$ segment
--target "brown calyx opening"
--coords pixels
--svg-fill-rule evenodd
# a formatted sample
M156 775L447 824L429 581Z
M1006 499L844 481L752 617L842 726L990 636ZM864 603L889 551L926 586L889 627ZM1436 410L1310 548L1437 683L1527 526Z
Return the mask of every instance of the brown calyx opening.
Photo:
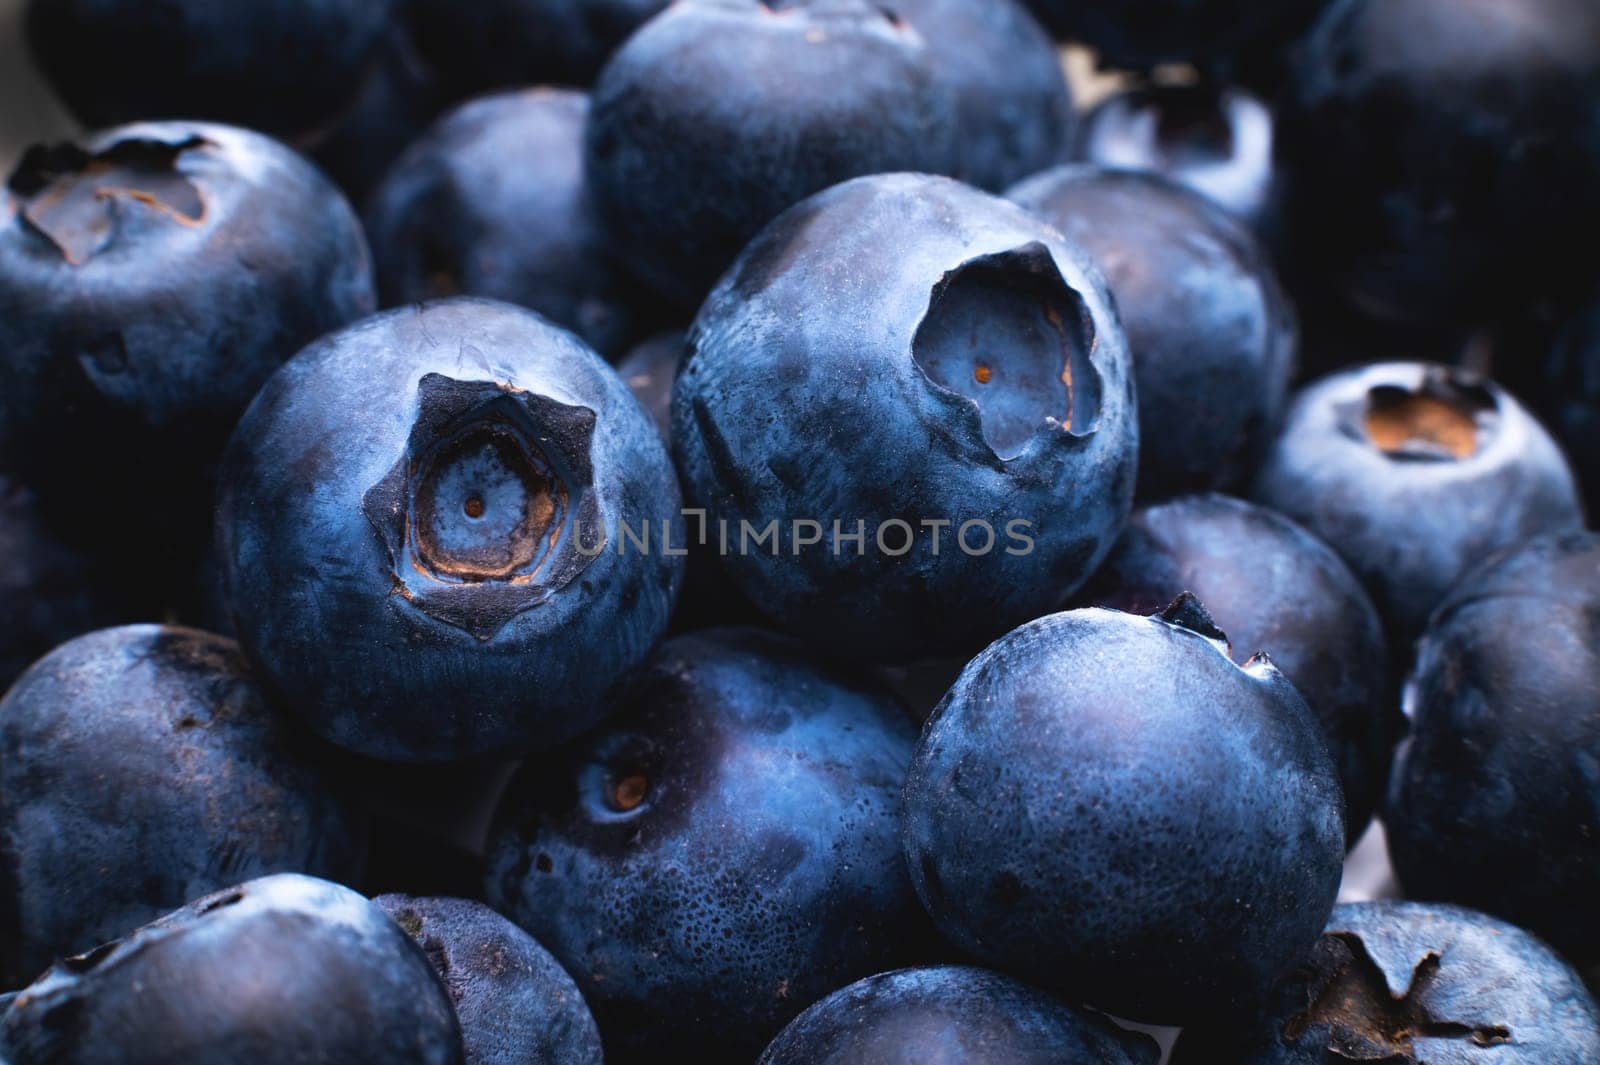
M1369 404L1364 425L1369 438L1380 449L1391 454L1402 453L1420 446L1430 450L1437 449L1456 459L1470 458L1478 450L1478 430L1475 418L1471 413L1443 399L1427 395L1408 393L1391 400L1375 400Z
M636 772L610 781L606 796L608 805L617 812L629 812L639 807L649 795L649 780L644 774Z

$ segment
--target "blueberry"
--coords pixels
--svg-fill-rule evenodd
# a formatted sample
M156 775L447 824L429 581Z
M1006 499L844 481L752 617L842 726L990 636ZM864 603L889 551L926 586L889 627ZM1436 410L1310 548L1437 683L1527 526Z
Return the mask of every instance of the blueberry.
M1286 403L1297 343L1294 310L1277 282L1269 257L1242 225L1201 196L1152 174L1075 166L1046 171L1007 193L1094 256L1107 277L1125 328L1137 386L1141 445L1138 487L1141 497L1152 498L1248 483L1277 429Z
M1476 570L1456 586L1439 606L1421 643L1405 700L1411 734L1398 750L1385 817L1392 860L1409 897L1457 902L1493 913L1537 932L1579 961L1600 959L1600 914L1593 903L1600 894L1600 534L1576 533L1534 539Z
M766 1050L757 1065L1034 1065L1090 1062L1100 1065L1155 1065L1159 1056L1153 1040L1123 1030L1098 1015L1070 1007L1014 979L978 968L946 966L899 970L866 978L830 995L793 1021Z
M1209 1065L1221 1061L1246 1065L1317 1065L1335 1062L1451 1063L1455 1065L1586 1065L1600 1059L1600 1012L1576 972L1534 937L1512 926L1470 910L1408 902L1381 902L1339 906L1307 962L1286 981L1254 1018L1223 1028L1185 1031L1178 1043L1173 1065Z
M1295 519L1340 552L1371 593L1397 646L1408 646L1443 595L1468 569L1496 551L1537 534L1581 528L1584 519L1571 473L1556 444L1517 401L1494 383L1466 371L1416 363L1384 363L1340 372L1310 385L1295 398L1284 429L1254 488L1255 498Z
M281 134L304 133L330 119L352 95L391 15L391 0L254 0L248 3L218 3L212 0L30 0L26 14L27 39L37 64L74 115L89 127L154 118L207 118Z
M1266 103L1242 90L1201 85L1167 85L1127 90L1106 98L1084 117L1074 153L1080 160L1108 168L1138 170L1160 174L1213 200L1260 233L1270 233L1277 183L1274 161L1274 118Z
M200 899L117 942L60 962L20 995L0 1021L0 1049L16 1065L298 1065L311 1062L337 1062L341 1065L463 1065L461 1034L449 1000L420 949L380 909L348 889L307 876L281 875L254 880Z
M743 246L771 219L799 200L853 176L899 170L950 173L956 166L957 103L953 88L937 77L925 38L895 13L864 0L682 0L651 20L616 53L596 84L588 133L589 178L619 255L640 278L674 304L693 309Z
M1138 435L1125 342L1108 295L1084 255L1044 224L1014 206L950 180L919 175L881 175L851 181L804 202L775 221L751 244L700 311L675 391L672 436L687 494L730 530L725 566L747 596L783 626L842 656L885 660L961 653L1051 607L1083 581L1109 548L1130 510ZM742 536L775 525L776 545Z
M1227 69L1241 54L1288 41L1327 0L1028 0L1041 19L1061 39L1077 41L1093 48L1102 64L1141 71L1166 63L1194 63L1205 69Z
M1588 0L1526 0L1511 6L1491 0L1341 0L1330 5L1304 46L1279 127L1280 157L1286 169L1296 239L1310 245L1328 285L1370 313L1405 321L1449 325L1481 324L1524 308L1531 298L1556 295L1593 279L1593 271L1571 268L1589 255L1600 229L1600 125L1594 109L1600 94L1600 8Z
M1070 994L1119 1016L1152 1023L1186 1023L1237 1010L1288 974L1310 948L1334 904L1344 853L1345 829L1339 785L1317 723L1292 685L1261 655L1240 666L1228 660L1224 638L1191 596L1150 618L1094 608L1053 615L1024 626L993 644L969 665L924 728L906 787L905 843L915 888L942 932L980 960Z
M592 1017L576 985L550 954L517 926L479 903L451 898L416 898L389 894L373 902L398 923L425 952L452 1000L462 1029L466 1065L602 1065L600 1038Z
M103 630L68 642L34 665L0 702L0 980L30 978L61 954L90 949L198 896L255 875L301 871L345 880L361 874L366 829L315 763L312 748L271 709L233 641L192 630L148 625Z
M898 844L900 792L915 736L905 712L879 692L810 663L789 642L755 630L724 629L678 638L664 645L644 672L636 694L616 720L561 752L527 763L497 817L489 848L488 900L545 944L575 977L599 1020L609 1061L676 1060L747 1062L792 1016L830 990L900 960L922 925Z
M378 315L306 348L269 381L240 424L222 467L217 532L237 629L249 654L317 732L348 750L392 761L442 762L555 744L596 723L606 694L649 650L667 624L682 562L663 548L685 543L675 479L656 431L616 373L576 337L517 307L463 298Z
M1229 637L1236 660L1265 649L1318 717L1343 786L1347 808L1348 843L1353 844L1365 828L1385 786L1391 749L1397 733L1384 634L1375 608L1354 575L1331 548L1274 511L1221 495L1184 497L1137 510L1105 564L1078 597L1080 603L1140 613L1154 612L1186 590L1194 593Z

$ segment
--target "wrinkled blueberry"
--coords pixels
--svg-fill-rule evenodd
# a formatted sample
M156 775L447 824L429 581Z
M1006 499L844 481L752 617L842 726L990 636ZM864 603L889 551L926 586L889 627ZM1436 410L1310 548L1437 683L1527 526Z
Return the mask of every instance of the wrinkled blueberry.
M1157 611L1185 591L1193 592L1228 636L1235 660L1265 650L1320 720L1346 797L1348 842L1353 844L1366 827L1385 786L1391 749L1397 733L1384 634L1376 610L1355 576L1332 549L1274 511L1226 496L1185 497L1136 511L1109 558L1077 598L1079 603L1142 613Z
M887 696L810 663L783 639L754 630L723 629L679 638L664 645L644 672L636 697L612 723L553 756L528 762L498 815L490 846L489 901L545 944L575 977L599 1020L609 1061L675 1060L747 1062L790 1018L828 991L904 958L909 936L923 927L899 846L900 792L915 736L908 718Z
M794 1020L765 1051L757 1065L1025 1065L1156 1065L1158 1048L1148 1037L1124 1031L1098 1015L1072 1008L1014 979L978 968L947 966L900 970L864 979L830 995Z
M1494 383L1462 370L1416 363L1384 363L1340 372L1310 385L1295 398L1285 426L1254 487L1255 498L1299 522L1339 552L1371 592L1396 646L1408 646L1443 595L1467 570L1496 551L1540 533L1580 528L1584 522L1572 475L1557 445L1517 401Z
M847 182L787 211L752 243L700 311L675 391L672 436L687 495L730 530L724 566L751 601L784 626L841 656L892 660L964 652L1052 606L1081 583L1110 547L1130 510L1138 433L1124 336L1098 273L1056 231L1016 207L948 179L916 175L880 175ZM776 544L740 536L775 525Z
M1510 925L1466 909L1409 902L1381 902L1339 906L1311 956L1250 1021L1213 1030L1187 1029L1179 1039L1173 1065L1211 1065L1224 1061L1241 1065L1330 1065L1347 1062L1375 1062L1409 1065L1587 1065L1600 1059L1600 1012L1576 972L1537 939Z
M309 876L279 875L250 881L198 900L117 941L60 962L20 994L0 1021L0 1049L17 1065L299 1065L320 1061L345 1065L463 1065L460 1031L448 998L420 949L378 908L350 890Z
M1133 363L1140 424L1139 496L1153 498L1249 483L1281 420L1294 367L1297 342L1294 309L1281 289L1265 252L1242 225L1201 196L1153 174L1075 166L1046 171L1007 193L1090 254L1105 273L1124 326Z
M268 703L234 642L190 629L131 625L84 635L55 650L27 671L0 703L0 981L31 979L56 956L90 949L200 895L267 872L306 872L345 880L361 874L367 827L330 784L308 740L293 732Z
M316 731L348 750L392 761L449 761L558 743L593 725L604 711L606 694L648 651L667 624L682 564L664 545L685 543L674 474L654 427L615 372L576 338L523 309L488 301L458 299L378 315L306 348L269 381L240 424L219 476L218 537L237 630L249 655ZM648 551L621 537L650 538Z
M681 0L645 25L612 59L596 84L588 133L589 178L614 242L628 267L668 300L687 308L695 307L748 240L781 211L812 194L857 175L902 170L950 173L956 168L957 101L952 87L938 77L926 39L896 13L864 0Z
M1340 880L1345 834L1340 787L1316 721L1292 685L1261 655L1239 666L1228 659L1225 638L1189 595L1150 618L1095 608L1041 618L1002 638L972 662L926 724L906 787L906 849L915 888L942 932L977 958L1115 1014L1151 1023L1187 1023L1239 1009L1284 977L1312 946L1331 909Z
M464 1065L602 1065L600 1038L593 1019L575 983L548 952L516 925L479 903L451 898L418 898L390 894L373 900L422 948L450 996L461 1026L465 1052Z
M614 266L583 178L583 133L589 110L588 97L575 91L532 88L473 101L444 117L407 150L376 191L366 213L382 297L388 306L457 295L485 296L529 307L574 332L604 355L620 356L632 330L630 296Z
M1225 68L1242 54L1290 40L1327 0L1028 0L1036 12L1058 37L1083 43L1095 49L1101 62L1116 67L1141 70L1166 63L1192 62L1204 68Z

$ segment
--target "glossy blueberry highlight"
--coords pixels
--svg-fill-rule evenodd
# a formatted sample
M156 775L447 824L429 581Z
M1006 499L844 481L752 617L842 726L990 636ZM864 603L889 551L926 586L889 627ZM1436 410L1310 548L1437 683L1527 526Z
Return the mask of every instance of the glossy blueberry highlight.
M1467 570L1497 551L1538 534L1582 528L1583 516L1572 474L1557 445L1519 402L1493 383L1460 369L1398 361L1343 371L1309 385L1294 400L1286 424L1255 485L1254 498L1297 521L1339 551L1373 596L1396 647L1410 644L1444 594Z
M1247 229L1214 204L1168 180L1149 174L1075 166L1048 171L1012 189L1007 196L1055 227L1095 259L1108 280L1125 328L1134 370L1140 422L1139 496L1147 498L1238 486L1253 475L1281 420L1295 363L1297 330L1293 308L1277 281L1269 258Z
M1225 639L1192 597L1186 596L1154 618L1092 608L1040 618L998 641L972 661L925 726L906 788L905 843L914 886L942 933L974 957L1123 1018L1182 1025L1238 1010L1289 973L1312 946L1334 903L1344 854L1345 829L1340 788L1315 718L1291 684L1261 655L1239 666L1228 659Z
M391 16L391 0L253 0L247 3L218 3L213 0L163 0L159 3L94 0L30 0L26 13L27 40L34 58L65 104L83 124L94 127L152 118L201 118L229 122L281 135L304 133L332 119L353 94Z
M677 638L662 647L640 678L636 695L612 722L562 751L526 764L496 819L489 849L488 901L543 942L577 979L600 1023L609 1062L669 1059L747 1063L798 1011L836 987L902 960L924 928L899 847L900 791L916 735L907 715L886 696L808 662L791 643L756 630L723 629Z
M1387 646L1377 611L1355 576L1331 548L1272 510L1217 494L1181 498L1136 510L1116 547L1076 601L1141 614L1157 611L1185 591L1193 592L1229 638L1232 657L1240 661L1259 651L1268 651L1275 666L1292 682L1320 722L1346 797L1348 841L1352 845L1365 829L1386 785L1391 750L1399 731L1388 665Z
M82 951L126 932L193 898L252 876L278 872L304 872L346 880L361 875L367 827L329 782L313 748L270 707L234 642L194 630L145 625L104 630L70 641L34 665L0 702L0 978L13 985L36 975L56 956Z
M310 1062L338 1062L342 1065L464 1065L460 1030L447 996L420 949L378 908L348 889L307 876L281 875L254 880L201 899L91 953L62 960L21 993L0 1021L0 1050L15 1065L297 1065Z
M1385 815L1391 858L1409 897L1455 902L1483 910L1535 931L1580 963L1600 959L1600 915L1593 902L1600 893L1600 536L1586 532L1534 539L1472 572L1439 605L1419 646L1417 662L1405 695L1411 734L1398 751Z
M583 133L589 112L588 98L579 92L531 88L472 101L444 117L407 150L375 193L366 215L383 301L390 306L457 295L479 296L524 305L575 332L603 355L620 356L633 328L633 298L616 267L583 178Z
M550 954L516 925L479 903L453 898L415 898L399 894L377 897L373 903L391 917L423 949L449 995L462 1030L466 1065L602 1065L600 1035L576 985Z
M597 722L609 691L644 657L667 624L682 563L662 545L685 543L675 478L656 431L616 373L576 337L517 307L463 298L382 314L311 345L273 377L243 419L223 464L218 511L219 547L241 643L315 731L347 749L389 761L442 762L558 744ZM634 537L651 536L649 551L623 545L624 523Z
M428 59L440 70L456 93L467 93L528 84L590 85L607 59L636 29L669 4L667 0L479 0L465 4L450 0L410 0L411 16Z
M588 135L589 178L618 253L629 269L674 305L695 307L739 251L768 221L803 198L854 176L891 171L955 172L959 117L954 89L938 79L925 37L897 14L867 0L683 0L647 23L615 55L595 85Z
M1408 1065L1448 1062L1461 1065L1583 1065L1600 1059L1600 1011L1576 972L1539 940L1515 927L1471 910L1410 902L1381 902L1339 906L1309 959L1274 994L1252 1020L1212 1030L1186 1030L1178 1042L1173 1065L1211 1065L1221 1060L1246 1065L1318 1065L1349 1062L1381 1062Z
M1008 1065L1056 1065L1081 1062L1097 1065L1155 1065L1159 1058L1157 1045L1148 1037L1123 1030L1097 1014L1072 1008L1010 977L973 967L944 966L900 970L867 978L829 995L792 1022L764 1052L757 1065Z
M736 539L722 562L748 598L788 629L841 656L889 661L963 652L1052 606L1079 585L1108 550L1130 508L1138 440L1126 346L1109 295L1081 252L1021 209L950 180L919 175L881 175L848 182L797 206L767 228L720 283L693 325L674 397L673 446L689 497L735 531L778 523L779 547L744 550ZM841 535L861 530L860 550Z

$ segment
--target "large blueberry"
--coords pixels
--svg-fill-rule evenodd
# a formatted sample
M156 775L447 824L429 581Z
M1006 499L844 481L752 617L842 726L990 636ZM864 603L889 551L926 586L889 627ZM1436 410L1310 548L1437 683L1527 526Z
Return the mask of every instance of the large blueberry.
M604 355L619 356L630 338L632 307L584 182L583 135L590 105L584 93L532 88L473 101L445 116L406 151L374 194L366 214L382 297L389 306L455 295L482 296L524 305L571 329Z
M1587 0L1342 0L1330 5L1303 47L1279 128L1279 147L1291 196L1294 237L1314 257L1327 284L1370 313L1422 323L1466 326L1521 311L1531 297L1562 293L1593 281L1594 271L1572 268L1589 256L1600 231L1600 8Z
M689 494L727 534L725 566L749 598L785 627L841 655L886 660L965 652L1054 605L1082 582L1107 551L1130 511L1138 440L1127 348L1109 296L1086 257L1051 228L1015 206L948 179L917 175L881 175L847 182L787 211L752 243L706 303L691 330L674 397L673 448Z
M1195 63L1204 68L1225 67L1243 53L1290 39L1327 0L1029 0L1031 6L1058 37L1092 46L1101 61L1112 66L1141 70L1166 63Z
M347 749L395 761L447 761L554 744L596 723L612 687L648 653L668 621L681 567L682 521L673 471L655 429L615 372L578 339L523 308L462 298L378 315L310 346L272 377L240 423L219 475L218 538L237 630L251 657L316 731Z
M64 959L21 993L0 1020L0 1050L16 1065L302 1065L325 1062L343 1065L463 1065L461 1034L449 1000L423 953L381 910L349 889L306 876L280 875L251 881L205 897L89 954Z
M887 696L810 663L788 641L754 630L723 629L679 638L664 645L644 672L636 697L612 723L553 756L528 762L498 816L490 847L489 901L543 942L578 980L598 1018L609 1061L682 1060L746 1063L789 1019L829 990L900 961L922 923L899 848L900 791L915 738L909 719Z
M954 88L939 77L923 35L892 11L866 0L680 0L648 23L611 59L595 87L588 137L589 177L619 254L631 269L673 303L694 308L747 241L781 211L812 194L857 175L903 170L951 173L956 167L958 112Z
M1280 424L1294 367L1298 334L1293 308L1278 283L1268 256L1245 226L1202 196L1154 174L1074 166L1047 171L1010 190L1008 196L1057 228L1096 259L1109 283L1126 332L1133 364L1140 423L1139 495L1149 498L1248 484Z
M373 900L423 949L450 996L461 1025L465 1052L464 1065L602 1065L600 1035L576 984L550 954L516 925L479 903L453 898L418 898L390 894Z
M1174 1065L1329 1065L1358 1062L1427 1065L1585 1065L1600 1061L1600 1011L1576 972L1544 944L1518 928L1470 910L1408 902L1382 902L1339 906L1311 955L1251 1019L1216 1028L1186 1030L1178 1042Z
M192 630L155 626L131 626L92 633L65 644L34 665L0 702L0 982L33 977L55 957L92 948L196 897L252 876L278 872L305 872L346 880L361 873L366 828L315 764L311 742L295 733L267 702L233 641Z
M943 966L900 970L866 978L828 996L793 1021L765 1051L757 1065L1065 1065L1154 1065L1159 1056L1156 1044L1147 1037L1122 1030L1101 1016L1068 1006L1016 980L976 967Z
M1600 534L1574 533L1535 539L1473 572L1445 596L1421 642L1405 700L1411 734L1398 750L1385 816L1392 860L1409 897L1450 901L1485 910L1537 932L1579 961L1600 960L1600 710Z
M69 109L86 125L99 126L151 118L203 118L224 121L281 134L303 133L331 119L354 92L391 16L391 0L251 0L245 3L187 0L30 0L25 21L32 54Z
M905 845L915 888L943 933L980 960L1058 989L1116 1015L1153 1023L1188 1023L1236 1010L1283 978L1312 946L1332 907L1340 880L1346 833L1339 785L1317 722L1291 684L1261 655L1240 666L1229 660L1225 639L1190 596L1153 618L1090 608L1041 618L1000 639L971 663L925 725L906 789Z
M1230 640L1233 658L1241 659L1262 650L1295 686L1320 721L1346 796L1348 840L1352 844L1365 828L1385 786L1391 750L1397 732L1386 642L1376 609L1354 575L1330 547L1274 511L1221 495L1182 498L1137 510L1108 559L1078 598L1078 602L1139 613L1156 612L1184 591L1194 592Z
M1493 383L1462 370L1417 363L1384 363L1340 372L1308 386L1294 400L1287 422L1254 487L1256 499L1290 516L1335 548L1368 587L1397 646L1409 644L1443 595L1467 570L1494 552L1542 532L1581 528L1583 519L1574 479L1557 445L1517 400Z

